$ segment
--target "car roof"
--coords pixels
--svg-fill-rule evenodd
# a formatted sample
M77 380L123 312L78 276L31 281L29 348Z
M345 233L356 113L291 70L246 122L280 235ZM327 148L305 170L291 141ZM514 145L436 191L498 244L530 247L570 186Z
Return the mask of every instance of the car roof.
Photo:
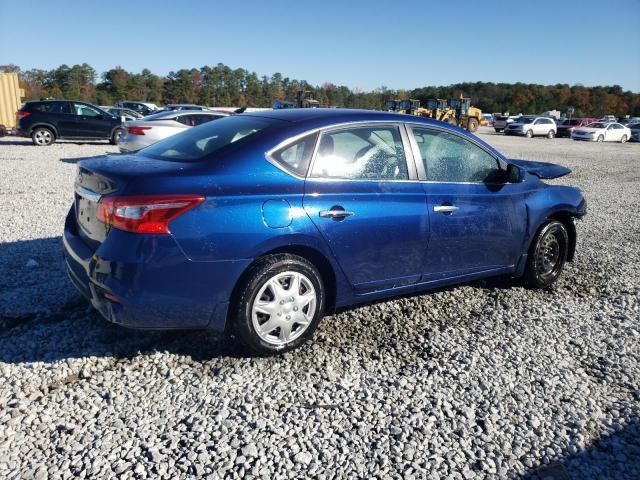
M143 121L148 119L152 116L154 120L155 119L172 118L177 116L188 115L204 115L206 114L224 116L229 116L229 113L220 111L196 110L173 110L169 111L165 111L149 115L138 120Z
M242 115L249 116L271 118L292 122L297 122L311 120L324 120L328 122L339 121L345 121L343 122L369 120L376 121L387 120L396 122L401 121L419 121L426 120L425 118L395 113L379 111L359 109L323 108L295 108L291 109L266 110L243 113ZM435 124L442 125L441 122L431 121Z

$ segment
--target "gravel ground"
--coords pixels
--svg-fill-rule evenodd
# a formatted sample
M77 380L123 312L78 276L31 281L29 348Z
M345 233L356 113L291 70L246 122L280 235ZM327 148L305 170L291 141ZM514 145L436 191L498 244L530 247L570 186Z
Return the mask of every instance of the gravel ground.
M247 358L221 338L199 332L136 332L107 324L75 294L62 269L60 233L70 201L76 159L116 150L107 144L62 143L40 149L21 139L0 138L0 478L337 478L469 478L640 479L640 144L582 144L565 139L531 139L504 137L484 128L479 135L512 157L558 162L575 170L560 181L583 187L589 203L589 215L578 226L577 259L569 265L556 287L548 291L529 291L505 281L486 281L365 306L326 318L312 342L289 354L269 359Z

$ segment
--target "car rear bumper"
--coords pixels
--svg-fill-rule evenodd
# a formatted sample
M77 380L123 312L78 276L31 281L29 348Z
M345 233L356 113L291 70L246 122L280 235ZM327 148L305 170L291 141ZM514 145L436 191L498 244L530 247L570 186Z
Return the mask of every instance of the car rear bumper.
M203 328L224 331L228 306L233 287L250 261L193 262L186 257L171 235L142 235L114 230L94 253L78 233L73 206L66 219L63 240L67 272L74 285L108 321L127 327L147 329L182 329Z
M152 143L145 135L138 135L124 134L120 139L118 143L119 150L123 153L132 153L137 151L148 146Z

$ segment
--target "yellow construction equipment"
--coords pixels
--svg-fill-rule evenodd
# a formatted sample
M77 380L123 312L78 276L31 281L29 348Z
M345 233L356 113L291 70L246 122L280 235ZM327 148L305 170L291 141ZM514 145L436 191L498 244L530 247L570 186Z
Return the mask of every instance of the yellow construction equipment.
M394 112L398 111L399 107L399 100L393 99L395 100L388 100L386 103L386 107L388 112Z
M482 111L478 108L471 106L471 98L466 98L461 93L459 99L452 99L450 102L451 109L455 110L455 116L457 121L457 125L461 128L465 128L470 132L475 132L480 124L482 117Z
M0 133L4 134L15 129L16 125L16 112L20 107L22 103L22 98L25 94L24 90L20 88L18 75L15 73L0 73Z
M398 109L399 113L403 113L417 116L422 117L429 117L431 113L427 108L421 107L421 101L413 99L408 100L401 100L398 105Z
M427 99L427 110L430 112L429 117L443 122L452 124L457 126L457 122L455 116L455 110L449 107L446 99Z

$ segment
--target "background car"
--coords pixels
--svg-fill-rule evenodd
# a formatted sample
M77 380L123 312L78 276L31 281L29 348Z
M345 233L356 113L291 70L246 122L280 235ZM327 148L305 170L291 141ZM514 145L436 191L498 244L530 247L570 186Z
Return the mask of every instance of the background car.
M517 120L522 115L517 115L513 116L505 115L493 114L493 127L497 133L503 132L507 125Z
M341 109L288 109L231 116L190 129L155 144L134 155L107 156L81 161L75 187L75 199L67 217L63 238L68 271L73 282L105 318L120 325L141 328L205 328L232 332L246 347L263 355L283 352L299 346L311 336L325 312L378 299L496 275L522 276L529 287L546 288L558 279L566 261L572 260L577 239L573 219L586 214L586 204L579 188L545 184L542 179L559 177L571 171L563 166L509 159L474 135L434 120L384 112Z
M143 118L143 115L137 112L130 109L118 107L108 106L100 106L101 109L113 115L122 117L124 121L131 121Z
M121 118L113 115L93 105L79 101L57 100L41 100L39 101L28 101L16 112L17 122L16 135L26 137L31 137L34 144L40 146L52 145L57 139L84 139L88 140L105 139L115 145L124 130Z
M557 123L557 128L556 137L566 137L570 138L573 129L585 126L596 121L596 119L592 118L577 118L573 119L564 119Z
M557 128L554 120L548 117L522 116L515 121L507 125L504 131L505 135L521 135L530 138L537 136L545 136L548 138L554 138L557 130Z
M630 140L635 141L640 141L640 123L633 123L635 124L631 124L628 128L630 129L631 135Z
M481 116L483 117L481 123L484 122L483 125L488 126L493 126L493 115L491 114L486 113Z
M121 152L134 152L191 127L229 116L228 113L221 112L190 110L177 110L150 115L139 120L125 123L125 132L120 138L118 144Z
M632 135L630 129L616 122L595 122L586 126L574 129L571 136L574 140L581 140L603 142L619 142L624 143L630 139Z
M123 100L116 103L115 107L127 108L135 111L144 116L149 115L159 110L159 108L156 104L148 102L131 101L127 100Z

